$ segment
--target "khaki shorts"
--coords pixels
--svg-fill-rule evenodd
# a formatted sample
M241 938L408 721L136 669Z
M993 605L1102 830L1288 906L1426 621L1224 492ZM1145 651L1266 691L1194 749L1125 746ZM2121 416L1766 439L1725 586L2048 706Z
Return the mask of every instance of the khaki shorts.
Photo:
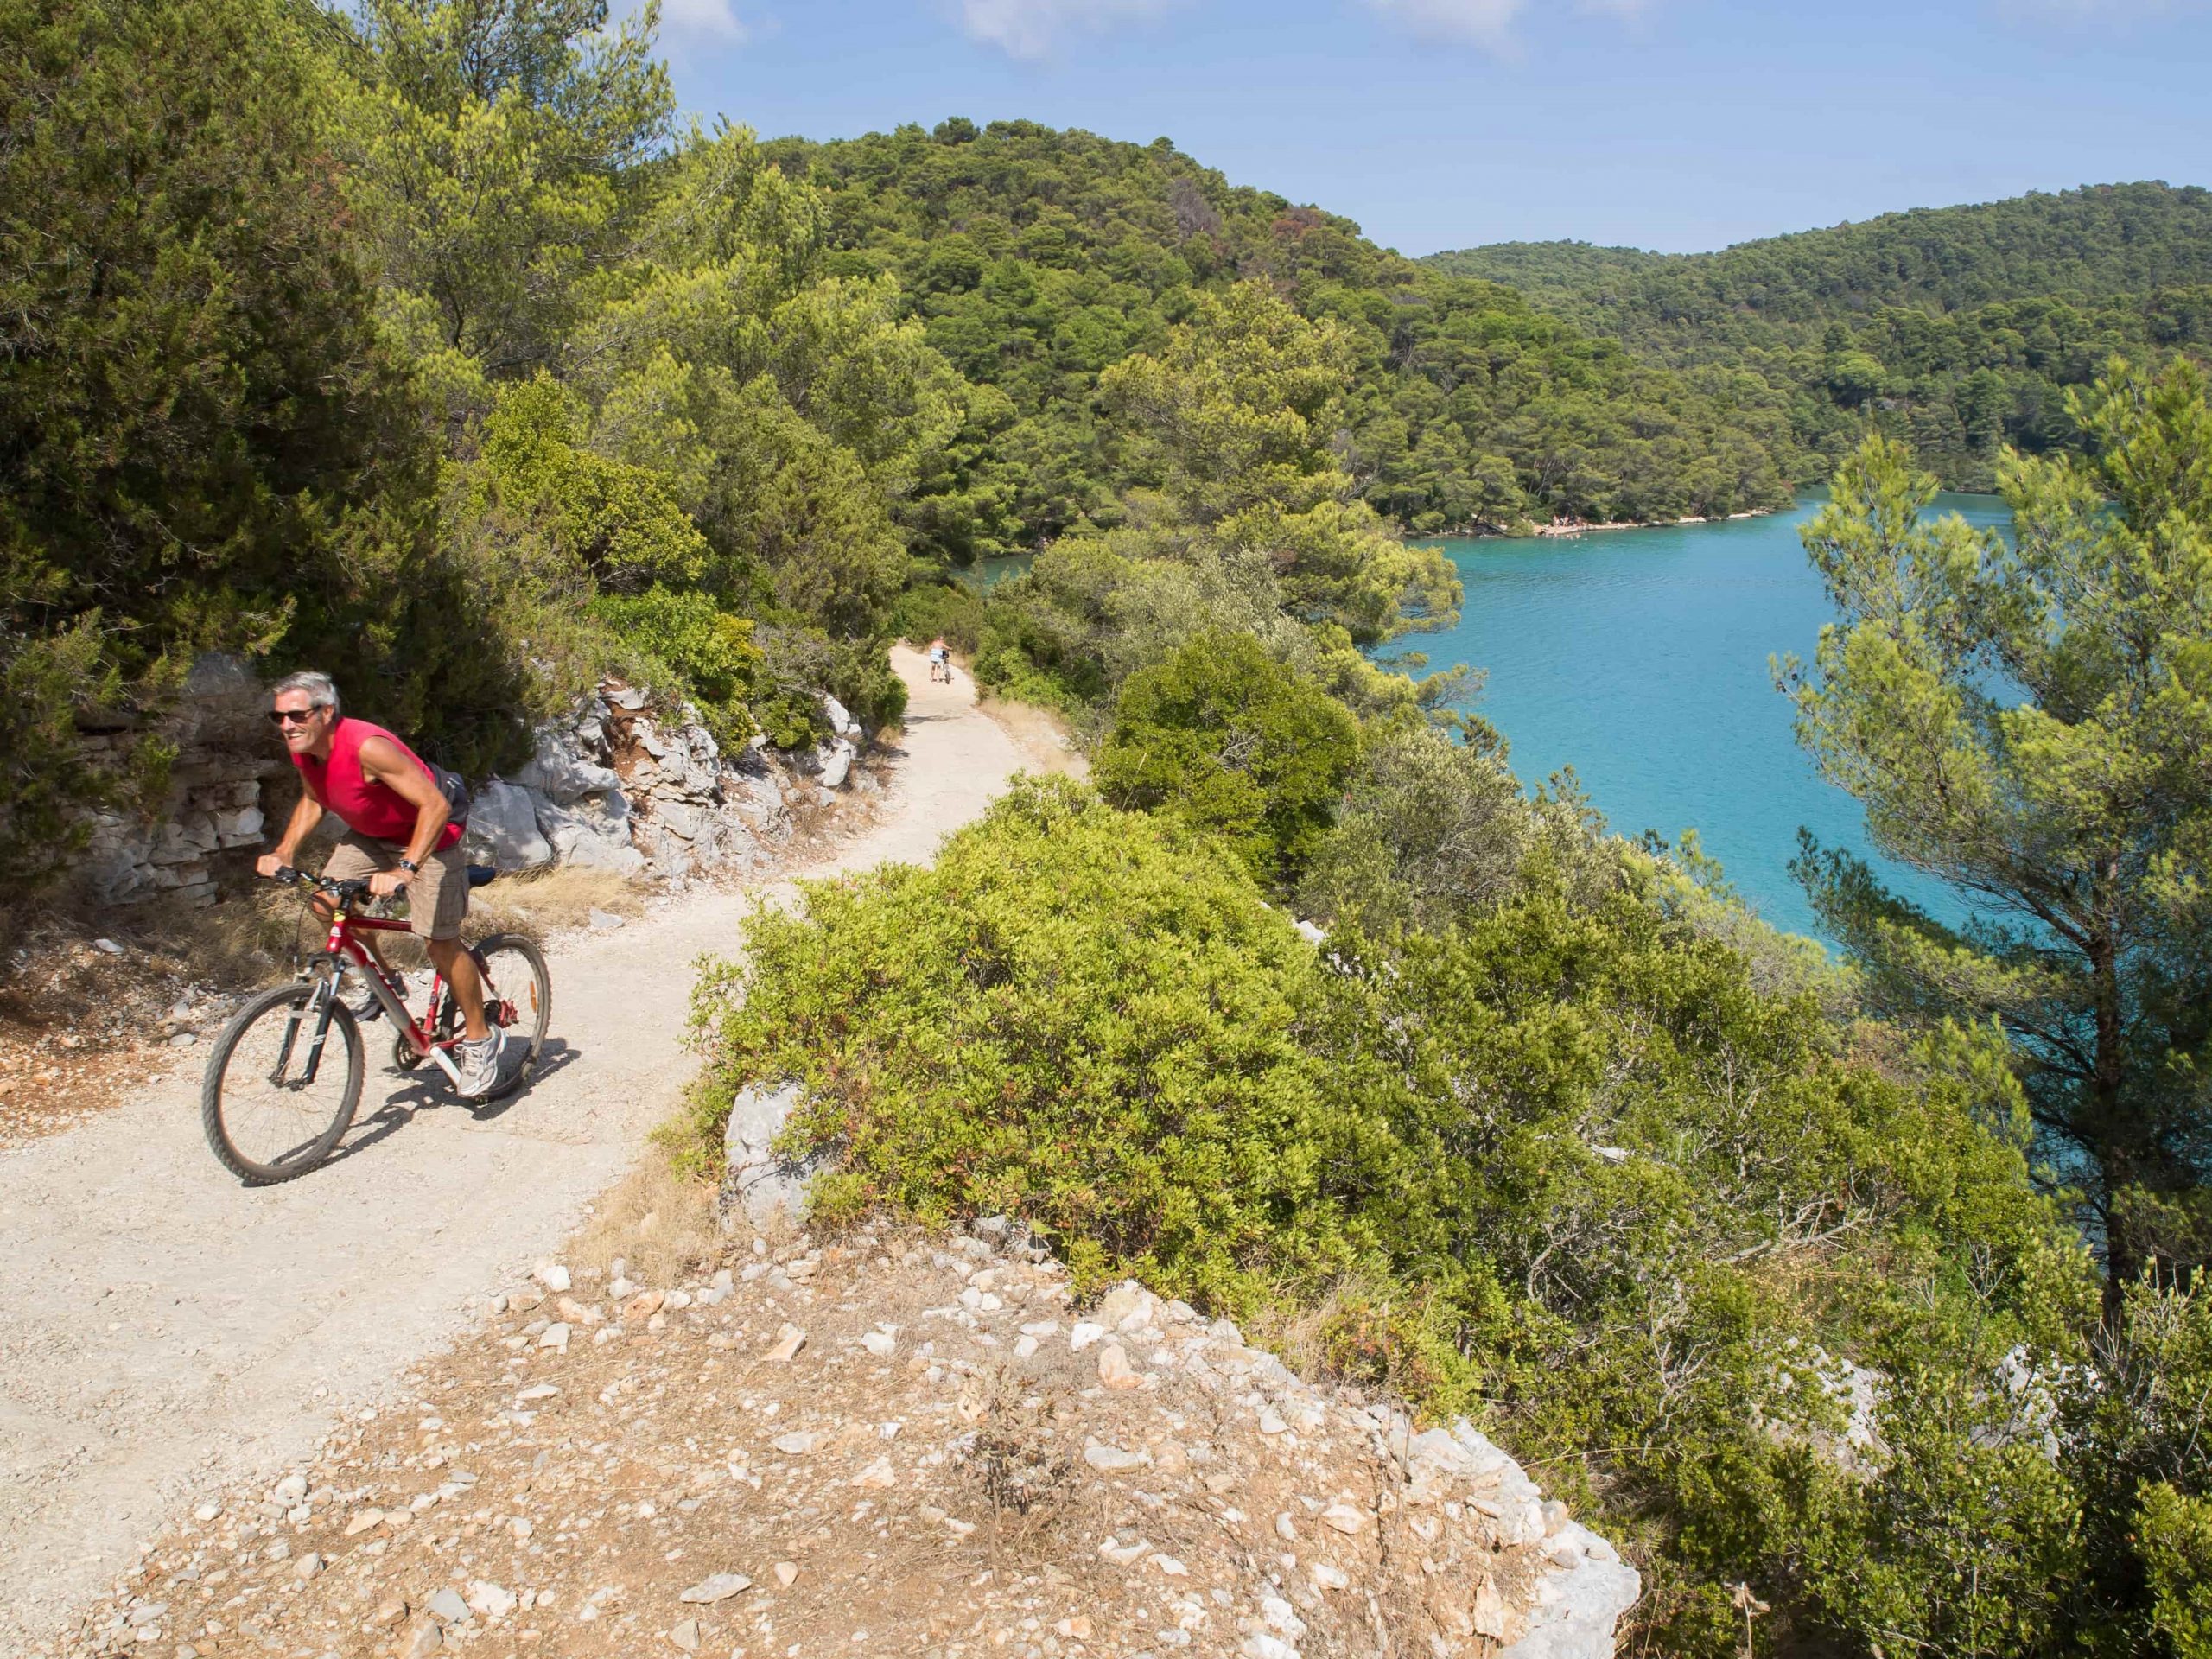
M467 872L456 846L428 856L407 888L410 931L417 936L430 940L456 939L468 906ZM396 869L405 849L347 831L336 843L322 872L325 878L340 880L359 879L378 872Z

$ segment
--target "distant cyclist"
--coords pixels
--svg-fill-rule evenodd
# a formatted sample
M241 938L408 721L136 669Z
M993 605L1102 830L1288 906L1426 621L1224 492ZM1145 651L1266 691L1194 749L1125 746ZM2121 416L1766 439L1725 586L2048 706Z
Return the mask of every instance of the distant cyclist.
M488 1094L498 1081L505 1035L486 1022L481 980L458 937L469 903L466 867L456 849L463 834L429 766L393 734L368 721L340 715L339 691L328 675L308 671L283 677L272 690L269 718L278 726L304 788L275 850L257 860L258 872L267 877L292 864L302 842L328 810L347 826L324 868L325 878L341 880L368 877L370 893L380 898L404 890L409 894L410 926L453 992L464 1019L458 1092L471 1099Z
M951 680L948 645L941 636L933 639L928 649L928 659L930 666L930 677L932 682L942 681L949 684Z

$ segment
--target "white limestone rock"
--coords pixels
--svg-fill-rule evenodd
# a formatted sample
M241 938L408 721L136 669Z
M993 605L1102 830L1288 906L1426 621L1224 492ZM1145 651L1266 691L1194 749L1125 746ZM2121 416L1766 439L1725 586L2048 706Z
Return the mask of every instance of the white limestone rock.
M537 728L534 757L516 774L516 784L535 791L555 807L569 807L588 797L620 791L620 779L589 752L577 728L564 729L550 724ZM596 720L584 723L595 734L601 730Z
M531 791L494 778L475 790L462 849L471 861L490 863L504 872L535 868L553 861L554 849L538 828L536 803Z
M725 1210L740 1210L756 1230L766 1230L780 1219L795 1220L804 1212L807 1182L812 1169L779 1156L772 1148L774 1140L798 1102L799 1088L794 1082L772 1089L755 1085L736 1092L724 1139L728 1168L722 1185L721 1200Z

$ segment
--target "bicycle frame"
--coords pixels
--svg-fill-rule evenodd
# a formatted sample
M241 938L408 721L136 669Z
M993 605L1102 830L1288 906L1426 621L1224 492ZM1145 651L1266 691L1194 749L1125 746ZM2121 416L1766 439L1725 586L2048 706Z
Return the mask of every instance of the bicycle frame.
M459 1069L448 1052L458 1038L442 1042L412 1016L390 983L381 965L362 941L353 937L354 932L410 932L409 923L391 918L356 915L341 905L334 913L324 955L334 963L340 957L361 969L371 990L397 1028L418 1053L439 1065L457 1089L460 1083ZM425 1019L435 1020L446 985L435 969ZM319 1024L315 1046L319 1051L323 1031ZM338 974L333 972L329 980L334 997ZM319 1057L319 1052L310 1057L310 1070Z
M308 1055L299 1082L310 1084L317 1075L340 982L349 963L360 969L375 998L418 1058L427 1058L441 1068L457 1091L461 1085L461 1071L448 1052L462 1039L460 1034L440 1040L434 1033L442 996L450 996L450 988L435 967L424 1022L416 1022L372 948L354 934L412 931L410 922L356 913L351 906L368 886L365 881L327 882L289 868L274 873L272 879L312 887L330 902L329 930L323 950L307 962L305 976L319 982L307 1003L293 1011L270 1080L283 1084L302 1021L312 1014L315 1020ZM473 947L467 947L482 981L486 1017L504 1027L515 1016L512 1005L499 997L482 958Z

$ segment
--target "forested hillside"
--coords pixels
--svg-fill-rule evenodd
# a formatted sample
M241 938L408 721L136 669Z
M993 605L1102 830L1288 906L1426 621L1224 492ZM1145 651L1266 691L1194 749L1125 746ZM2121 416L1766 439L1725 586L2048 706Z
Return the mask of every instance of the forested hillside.
M880 645L922 527L914 501L966 421L969 388L900 315L893 284L827 270L822 201L762 159L748 134L680 124L647 15L612 27L599 0L482 6L377 0L340 13L299 0L0 0L0 889L29 885L67 862L89 805L157 798L163 753L150 737L125 766L93 765L75 743L79 723L128 728L156 714L194 653L231 649L276 670L315 663L338 676L353 707L411 734L439 759L480 772L527 753L530 725L610 670L694 699L724 739L810 740L827 684L868 718L894 715L903 696ZM938 496L931 526L959 507Z
M1095 395L1101 372L1135 353L1156 349L1202 294L1252 279L1271 283L1306 316L1342 324L1355 366L1342 456L1365 501L1413 529L1510 524L1562 514L1594 518L1668 518L1777 505L1786 493L1771 452L1784 410L1755 378L1660 370L1492 285L1427 270L1362 238L1350 221L1256 189L1236 188L1160 139L1145 147L1026 122L952 120L829 144L782 139L764 147L783 168L822 192L830 219L830 268L858 278L893 272L930 341L968 378L997 394L970 433L977 481L997 509L974 551L1046 540L1080 518L1118 522L1123 491L1155 481L1099 422Z
M1789 410L1786 467L1800 480L1823 476L1873 423L1958 487L1990 488L2002 444L2038 454L2077 447L2080 437L2065 407L2065 389L2087 384L2115 351L2147 358L2212 346L2212 192L2149 182L2095 187L1974 206L1918 210L1738 245L1713 254L1672 256L1570 243L1504 244L1431 256L1431 268L1508 284L1544 311L1624 343L1643 360L1688 371L1724 367L1754 378Z
M531 728L611 668L693 702L726 740L810 741L823 686L876 720L900 711L887 639L945 632L989 690L1060 709L1092 752L1094 786L1024 785L942 860L847 878L751 930L747 961L703 982L709 1070L672 1139L712 1176L739 1086L798 1084L791 1147L824 1157L816 1216L1008 1214L1044 1231L1088 1285L1129 1272L1281 1332L1317 1376L1475 1415L1619 1535L1647 1577L1632 1642L1649 1653L2202 1657L2212 1649L2212 1126L2200 1079L2212 1062L2212 404L2191 365L2105 366L2075 429L2050 410L2112 343L2166 354L2202 338L2202 194L2151 187L2009 216L1907 216L1925 259L1869 226L1756 264L1523 250L1496 258L1573 315L1372 247L1343 220L1227 183L1175 152L1005 122L815 145L679 122L647 5L619 19L599 0L0 0L0 888L10 899L66 861L87 804L147 798L160 746L101 770L79 730L144 719L201 649L334 671L355 706L479 772L526 753ZM1984 906L1962 934L1886 894L1867 869L1808 847L1806 869L1853 962L1764 929L1696 857L1611 836L1567 775L1525 791L1496 732L1448 707L1466 681L1385 673L1361 648L1454 613L1460 584L1421 526L1715 512L1768 503L1872 419L1964 466L2006 436L2057 453L2003 461L2013 539L1920 518L1934 484L1879 438L1859 447L1809 546L1844 624L1783 673L1823 772L1866 801L1875 843ZM2098 292L2002 293L2072 213L2088 229L2050 272L2108 270ZM979 593L952 566L1043 541L1028 572ZM1945 263L1955 222L1992 248Z

